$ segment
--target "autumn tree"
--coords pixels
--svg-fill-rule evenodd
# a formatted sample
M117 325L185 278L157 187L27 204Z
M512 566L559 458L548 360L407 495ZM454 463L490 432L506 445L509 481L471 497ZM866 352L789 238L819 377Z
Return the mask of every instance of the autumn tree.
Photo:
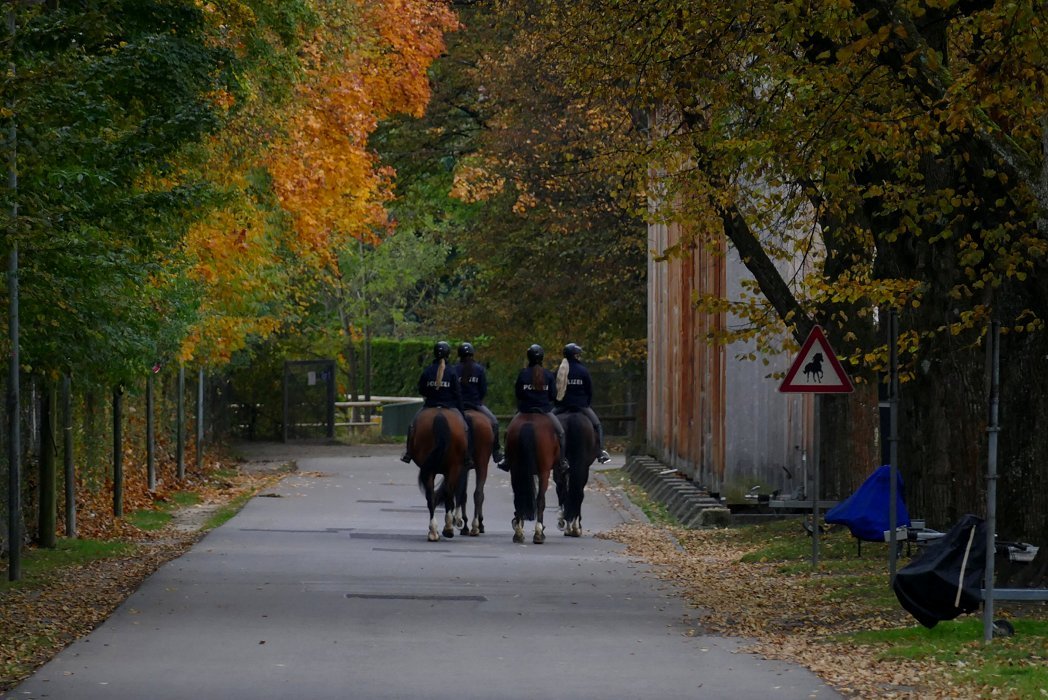
M608 172L630 180L629 197L641 196L648 220L681 220L694 235L688 245L716 245L726 235L753 275L753 294L742 300L697 300L711 308L728 308L754 323L749 329L769 352L780 345L783 331L799 341L815 321L831 328L856 377L874 387L886 363L881 317L892 307L902 314L905 378L901 461L913 510L946 527L962 512L981 510L986 403L984 335L990 317L1006 326L1004 377L1001 498L1019 504L1001 522L1002 533L1042 540L1047 536L1044 442L1038 446L1025 422L1044 411L1043 396L1009 390L1044 374L1045 165L1045 9L1041 3L903 3L875 0L813 6L803 3L624 3L547 1L504 3L504 12L526 31L514 46L532 46L520 60L552 70L568 91L584 97L602 136L590 140ZM811 272L802 279L785 280L773 263L783 259L809 259ZM840 417L873 407L830 411ZM870 467L859 463L853 480ZM847 446L828 451L839 458Z
M575 135L589 124L574 102L549 84L558 78L541 63L527 63L528 47L520 47L516 26L497 15L493 2L459 4L463 29L450 37L447 54L433 66L434 96L425 116L419 121L395 120L374 139L379 150L398 170L398 199L392 209L401 221L417 221L416 229L452 246L452 254L443 281L445 292L429 317L447 334L485 339L484 357L498 357L513 367L522 361L524 348L535 341L557 349L568 340L582 343L595 359L636 360L644 333L644 265L645 235L642 223L610 195L615 185L591 165L592 152ZM518 52L522 60L514 63L505 57Z

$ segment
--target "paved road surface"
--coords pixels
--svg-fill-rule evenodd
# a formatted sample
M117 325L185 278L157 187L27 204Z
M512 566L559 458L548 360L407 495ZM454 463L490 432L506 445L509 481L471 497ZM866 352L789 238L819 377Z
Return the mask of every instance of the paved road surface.
M640 565L626 560L617 544L592 536L631 517L598 493L591 491L584 507L584 537L565 538L551 521L546 545L518 544L511 543L511 495L507 475L494 469L488 486L486 535L426 542L427 514L415 480L415 467L399 463L395 447L289 447L268 445L251 448L256 458L296 459L300 470L249 504L224 526L210 533L187 554L161 568L97 630L73 644L7 697L83 700L316 700L416 698L430 700L591 699L832 698L839 697L805 669L737 652L735 640L709 636L687 637L686 606Z

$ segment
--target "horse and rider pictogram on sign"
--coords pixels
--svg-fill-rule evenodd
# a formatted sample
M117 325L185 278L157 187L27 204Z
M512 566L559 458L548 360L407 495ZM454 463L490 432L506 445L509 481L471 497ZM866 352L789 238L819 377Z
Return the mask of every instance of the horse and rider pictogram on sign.
M851 393L854 389L852 383L829 344L821 327L815 325L795 359L779 388L780 393Z

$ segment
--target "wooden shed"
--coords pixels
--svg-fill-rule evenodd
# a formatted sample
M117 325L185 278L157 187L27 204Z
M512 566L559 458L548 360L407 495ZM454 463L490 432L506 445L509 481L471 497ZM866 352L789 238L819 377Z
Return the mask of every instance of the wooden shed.
M733 250L723 254L697 246L666 261L658 258L682 238L680 224L654 224L649 226L648 293L647 443L654 456L710 489L725 493L759 484L791 494L805 487L811 444L811 396L778 393L779 380L768 376L775 372L785 372L793 358L786 355L767 358L770 363L743 359L758 350L748 342L720 345L709 342L709 334L741 322L727 314L708 314L695 310L693 300L696 294L709 293L737 299L749 274Z

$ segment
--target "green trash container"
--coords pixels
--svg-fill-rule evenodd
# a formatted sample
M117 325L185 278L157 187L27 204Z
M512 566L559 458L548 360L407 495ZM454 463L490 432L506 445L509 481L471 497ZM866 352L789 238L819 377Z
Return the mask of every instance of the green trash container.
M422 406L422 400L385 404L381 410L381 435L386 436L406 436L414 416Z

